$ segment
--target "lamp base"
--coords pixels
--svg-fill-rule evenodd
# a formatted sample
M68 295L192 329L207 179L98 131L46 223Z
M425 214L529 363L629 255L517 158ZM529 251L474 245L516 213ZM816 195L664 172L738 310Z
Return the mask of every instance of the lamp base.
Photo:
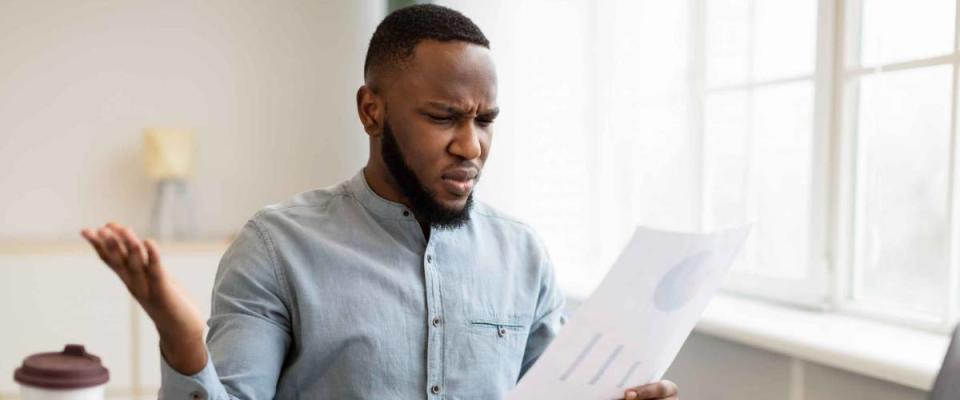
M150 233L152 237L161 240L187 240L196 238L196 231L195 216L188 181L181 179L167 179L157 181L150 221Z

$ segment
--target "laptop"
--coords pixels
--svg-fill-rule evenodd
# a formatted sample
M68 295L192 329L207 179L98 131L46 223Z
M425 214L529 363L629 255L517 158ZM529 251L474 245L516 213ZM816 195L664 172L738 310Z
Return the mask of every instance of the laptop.
M950 345L945 357L943 364L937 377L929 398L931 400L955 400L960 399L960 325L954 331Z

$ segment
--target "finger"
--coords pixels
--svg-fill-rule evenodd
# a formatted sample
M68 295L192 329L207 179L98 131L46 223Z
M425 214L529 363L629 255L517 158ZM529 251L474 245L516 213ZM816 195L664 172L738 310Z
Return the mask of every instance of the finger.
M127 279L127 274L126 270L112 261L110 255L106 249L104 241L99 237L98 233L90 229L83 229L81 233L95 249L101 260L125 282Z
M95 250L101 259L106 262L108 261L106 255L103 243L100 240L95 233L88 229L85 228L81 230L81 234L91 245Z
M114 222L110 222L104 226L109 230L113 237L117 242L118 247L122 250L123 255L125 260L128 250L125 245L120 232L124 227Z
M126 263L133 273L139 273L143 272L145 262L144 259L143 250L139 239L130 229L119 226L114 228L115 232L117 232L127 250Z
M678 396L678 390L677 385L670 381L664 380L663 381L652 383L629 389L625 393L625 399L630 400L653 399L666 399L672 397Z
M124 249L123 249L115 236L109 228L103 227L98 230L98 234L101 241L103 242L105 251L107 256L107 262L113 265L115 268L126 269L125 262L123 261L125 258Z
M155 242L148 238L144 243L147 251L147 260L145 266L145 270L148 274L150 276L155 278L159 276L161 272L159 251Z

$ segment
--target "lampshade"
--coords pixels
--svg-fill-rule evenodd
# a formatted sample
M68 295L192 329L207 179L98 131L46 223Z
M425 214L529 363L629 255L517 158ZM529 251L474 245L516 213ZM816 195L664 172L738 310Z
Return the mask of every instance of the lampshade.
M193 130L182 129L148 128L144 130L144 158L147 174L154 179L179 179L186 178L191 167L193 142Z

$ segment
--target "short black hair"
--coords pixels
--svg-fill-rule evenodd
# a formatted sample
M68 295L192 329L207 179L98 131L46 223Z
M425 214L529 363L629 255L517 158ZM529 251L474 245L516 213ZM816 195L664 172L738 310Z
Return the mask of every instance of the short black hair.
M456 10L434 4L419 4L398 9L387 16L377 27L369 43L364 66L364 76L367 77L371 70L395 66L412 57L416 45L424 40L451 41L461 41L475 44L489 48L489 41L474 22Z

